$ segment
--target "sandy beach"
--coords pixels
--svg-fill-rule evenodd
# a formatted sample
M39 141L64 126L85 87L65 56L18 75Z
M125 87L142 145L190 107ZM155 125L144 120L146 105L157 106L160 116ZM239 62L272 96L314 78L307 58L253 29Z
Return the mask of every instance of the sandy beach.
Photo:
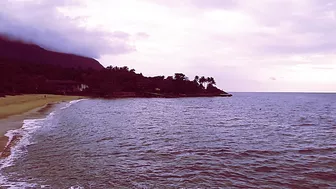
M51 95L36 94L32 95L26 95L8 96L0 98L0 151L1 157L5 157L10 155L10 147L14 145L20 139L20 135L15 137L8 143L8 137L4 136L7 131L20 128L23 124L23 120L28 119L32 119L44 117L51 112L53 108L53 104L64 101L74 100L84 98L79 96L73 96Z

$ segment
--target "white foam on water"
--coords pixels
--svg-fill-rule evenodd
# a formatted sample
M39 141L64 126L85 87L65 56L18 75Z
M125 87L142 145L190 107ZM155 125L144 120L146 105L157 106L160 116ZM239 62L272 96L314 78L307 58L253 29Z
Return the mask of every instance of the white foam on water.
M72 105L81 101L86 100L88 99L78 99L80 100L75 100L71 101L68 103L63 107L60 109L65 109L70 107Z
M10 188L11 189L21 188L32 187L36 187L36 185L34 184L23 182L9 182L7 178L3 175L1 174L1 170L7 167L14 165L15 160L24 155L27 153L27 149L28 145L32 144L31 137L32 139L32 134L42 126L44 122L52 118L54 114L55 113L50 113L46 118L42 119L31 119L25 120L24 119L22 128L8 131L5 135L9 138L7 145L9 145L10 141L12 141L13 137L16 136L22 136L22 137L17 143L17 144L10 149L11 153L10 156L4 159L0 160L0 186L5 186Z
M68 189L83 189L85 188L79 185L75 185L77 186L72 186Z
M10 189L20 189L29 187L33 188L37 187L37 184L30 183L24 182L10 182L1 172L5 168L14 165L15 161L16 160L21 157L27 153L27 147L33 143L32 138L32 134L36 132L40 128L46 125L46 123L54 117L56 110L49 114L46 118L40 119L28 119L23 121L23 125L20 129L10 130L5 134L9 139L7 145L11 142L14 136L22 136L18 142L11 148L11 152L10 156L0 160L0 188L3 187L7 187ZM86 99L79 99L81 100L76 100L68 102L64 106L60 108L62 110L68 108L72 105ZM38 188L44 187L43 185Z

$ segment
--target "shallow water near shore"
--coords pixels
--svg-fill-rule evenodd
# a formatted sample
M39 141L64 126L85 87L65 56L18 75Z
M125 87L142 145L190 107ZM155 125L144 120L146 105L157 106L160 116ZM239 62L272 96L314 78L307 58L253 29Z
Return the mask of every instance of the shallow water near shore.
M9 136L18 131L24 138L13 149L10 157L0 160L0 186L15 188L69 188L73 187L92 188L336 188L336 94L272 93L237 93L231 98L191 98L169 99L124 99L106 100L92 99L59 104L51 114L42 119L26 120L23 129L9 132Z

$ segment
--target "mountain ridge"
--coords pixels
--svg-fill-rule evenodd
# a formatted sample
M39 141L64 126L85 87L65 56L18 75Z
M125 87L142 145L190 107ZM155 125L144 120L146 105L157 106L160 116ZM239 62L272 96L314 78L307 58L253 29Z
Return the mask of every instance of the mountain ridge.
M66 68L73 68L90 69L99 70L104 68L98 61L92 58L78 55L48 50L38 45L20 40L1 34L0 35L0 59L4 59L8 61L16 63L18 62L23 63L48 64L59 66Z

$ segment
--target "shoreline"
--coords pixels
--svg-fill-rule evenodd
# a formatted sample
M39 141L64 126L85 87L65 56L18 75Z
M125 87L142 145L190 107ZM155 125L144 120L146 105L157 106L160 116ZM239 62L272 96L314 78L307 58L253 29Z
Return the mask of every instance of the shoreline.
M22 128L24 120L29 119L37 119L45 117L53 111L55 104L85 98L78 96L72 96L50 95L40 95L25 95L11 96L3 98L0 98L0 159L8 157L10 155L11 147L15 146L22 136L18 135L11 137L11 141L9 141L9 137L5 136L8 131Z
M35 119L42 118L46 116L51 113L55 104L63 102L81 99L86 98L83 96L70 96L62 95L40 94L31 94L29 95L20 95L12 96L0 97L0 159L3 158L8 157L10 154L11 147L15 146L22 136L18 135L13 136L10 142L8 137L4 135L9 131L11 130L20 129L23 125L23 121L27 119ZM103 97L90 97L93 98L111 99L134 98L175 98L198 97L231 97L231 94L208 94L180 95L163 94L155 93L145 93L141 94L130 92L122 92L120 93L115 93L111 95Z
M90 97L95 98L102 98L109 99L128 98L185 98L204 97L231 97L234 95L227 93L205 93L185 94L175 94L165 93L145 92L140 92L142 93L134 92L116 92L105 95L94 95Z
M0 159L8 157L11 153L11 148L17 144L22 137L21 135L16 135L12 136L11 140L9 141L10 137L4 135L11 130L16 130L22 128L24 124L24 120L31 119L38 119L46 117L46 116L52 112L54 107L57 103L49 103L41 107L39 107L24 113L16 115L13 115L7 118L1 119L0 120L0 127L2 127L0 135ZM6 130L4 130L3 126L4 128L5 126Z

